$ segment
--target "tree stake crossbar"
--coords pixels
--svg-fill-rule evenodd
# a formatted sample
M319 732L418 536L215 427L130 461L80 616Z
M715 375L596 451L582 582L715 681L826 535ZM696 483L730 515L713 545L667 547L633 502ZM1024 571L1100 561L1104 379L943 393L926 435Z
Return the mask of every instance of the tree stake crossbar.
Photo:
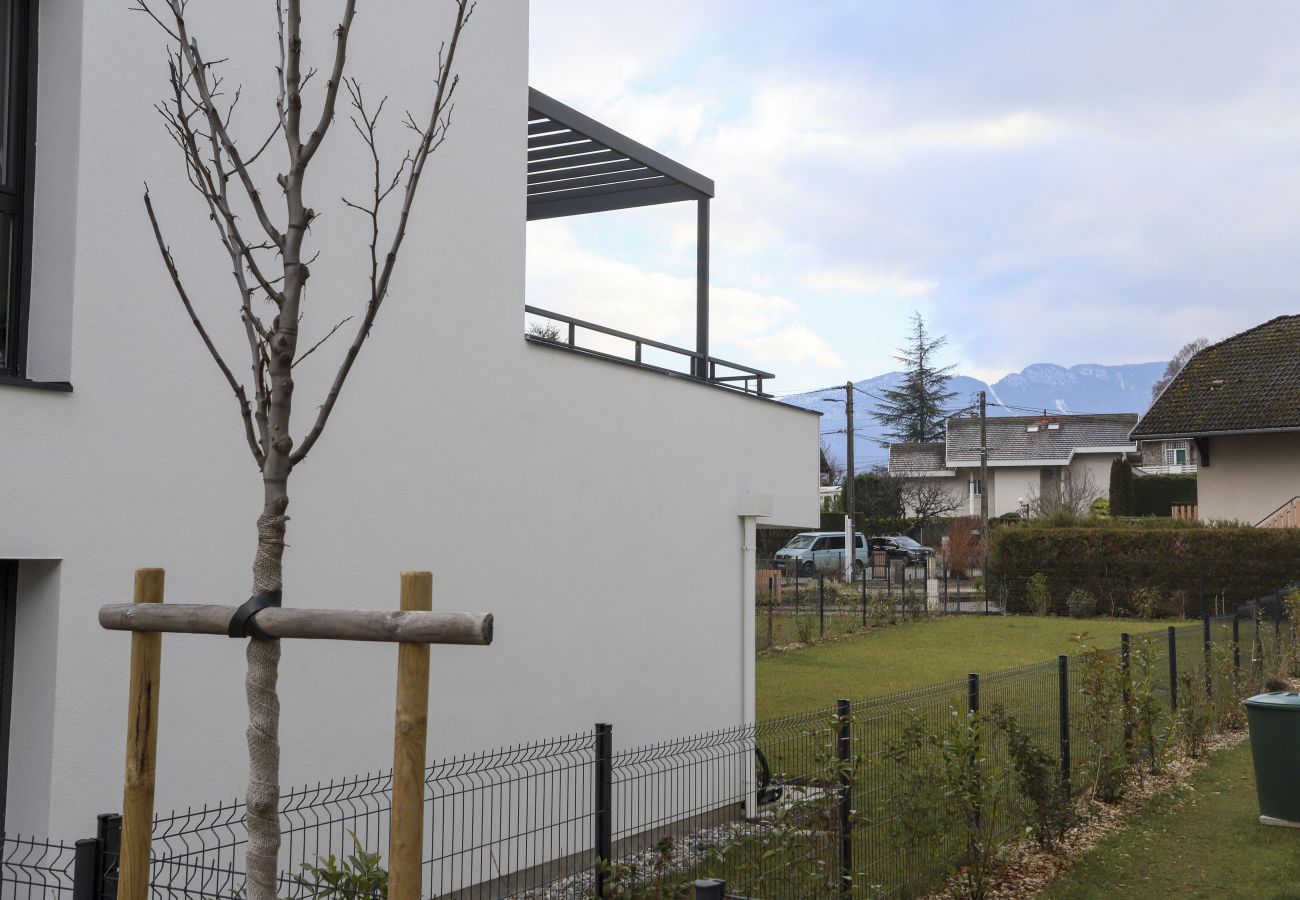
M485 613L432 613L432 572L422 571L401 574L400 611L324 610L267 607L256 614L257 625L271 638L348 640L399 643L398 654L389 862L389 896L395 900L416 900L420 893L420 850L423 839L423 776L427 743L430 644L489 645L493 639L493 616ZM225 635L238 606L163 604L164 569L138 569L135 574L134 603L102 606L98 620L105 629L132 632L126 759L118 896L124 900L146 900L149 890L158 725L162 633Z

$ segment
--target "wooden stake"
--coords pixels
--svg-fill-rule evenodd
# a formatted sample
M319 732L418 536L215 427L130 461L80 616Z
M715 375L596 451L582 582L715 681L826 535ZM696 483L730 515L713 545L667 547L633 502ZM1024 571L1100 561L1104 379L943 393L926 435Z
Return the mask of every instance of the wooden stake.
M423 808L430 669L430 653L428 644L402 643L398 649L398 659L389 861L389 897L393 900L419 900L421 880L421 852L423 841ZM406 611L430 611L432 604L432 572L404 572L401 576L401 610Z
M145 900L149 895L151 841L153 818L160 679L161 633L132 633L127 739L118 895L123 900ZM164 597L164 569L143 567L135 572L134 599L136 604L160 604Z

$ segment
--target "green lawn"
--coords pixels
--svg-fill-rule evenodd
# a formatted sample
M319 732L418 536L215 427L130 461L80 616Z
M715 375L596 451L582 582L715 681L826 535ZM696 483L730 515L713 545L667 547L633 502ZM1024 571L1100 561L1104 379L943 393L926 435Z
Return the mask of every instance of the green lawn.
M865 699L963 678L970 672L988 673L1049 660L1075 649L1069 636L1085 630L1100 646L1118 646L1121 632L1148 633L1172 623L1118 619L1079 620L1053 617L993 616L965 616L882 627L826 644L759 657L756 671L758 720L762 720L832 706L838 698Z
M1147 804L1130 825L1106 839L1041 896L1054 900L1112 900L1117 897L1150 898L1256 898L1260 900L1300 899L1300 831L1259 825L1250 753L1248 743L1217 755L1209 767L1194 778L1190 790L1162 794Z

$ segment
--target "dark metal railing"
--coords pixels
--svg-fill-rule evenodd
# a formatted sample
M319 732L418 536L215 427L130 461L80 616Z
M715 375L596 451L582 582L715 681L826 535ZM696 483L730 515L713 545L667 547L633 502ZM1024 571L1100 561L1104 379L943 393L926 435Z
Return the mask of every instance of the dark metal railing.
M553 337L536 334L525 334L528 340L539 343L546 343L594 356L631 364L669 374L696 378L715 385L760 397L767 398L772 396L763 392L763 382L775 378L774 374L712 356L536 307L525 305L525 313L568 326ZM630 342L632 346L632 358L579 345L578 334L580 330L589 331ZM643 358L645 348L652 348L685 357L689 360L690 372L685 372L648 363Z

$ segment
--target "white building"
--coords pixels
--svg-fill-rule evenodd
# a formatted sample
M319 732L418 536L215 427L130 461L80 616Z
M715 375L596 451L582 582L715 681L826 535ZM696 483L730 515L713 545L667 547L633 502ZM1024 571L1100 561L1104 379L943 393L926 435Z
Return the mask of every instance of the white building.
M1108 494L1111 461L1137 453L1136 444L1127 436L1138 420L1137 414L1099 414L1091 415L1016 416L987 418L986 439L988 451L988 504L990 517L1022 512L1037 498L1047 498L1072 481L1077 491L1085 489L1102 498ZM945 441L921 444L892 444L889 449L889 473L895 476L921 479L947 492L948 515L980 515L981 422L977 416L947 419Z
M461 78L451 135L431 161L389 298L323 438L294 477L285 577L285 606L395 608L400 570L435 570L435 608L493 611L497 638L490 648L434 648L429 754L440 755L615 723L615 743L624 745L753 719L752 552L755 515L779 525L816 525L817 415L763 398L759 374L709 358L707 291L701 291L697 346L683 353L562 323L560 340L524 339L525 219L677 199L706 228L712 182L528 90L526 3L481 2L460 46ZM169 601L237 603L246 598L261 489L231 398L174 295L140 201L147 180L176 258L218 343L236 356L242 339L226 261L152 106L167 90L163 35L147 18L118 3L4 1L0 9L33 17L10 47L33 61L9 74L8 190L0 207L15 233L0 406L5 435L0 483L4 717L7 831L78 836L121 803L128 637L98 628L98 606L128 600L136 566L165 566ZM383 768L390 762L395 651L382 645L286 643L281 671L283 785ZM162 810L242 793L246 766L242 641L169 635L164 639L157 807ZM366 190L367 151L342 121L318 156L309 192L321 217L307 331L318 338L365 297L365 223L338 204L339 193ZM427 107L434 54L450 5L405 2L361 11L353 33L349 69L399 110ZM227 83L245 86L235 125L252 145L273 116L275 44L274 7L262 1L191 3L194 28L212 57L229 56ZM655 166L641 179L543 195L544 133L569 123L609 143L600 158ZM296 371L299 422L322 396L345 344L328 345ZM335 23L308 6L308 53L320 65ZM395 114L387 137L398 158L403 137Z

